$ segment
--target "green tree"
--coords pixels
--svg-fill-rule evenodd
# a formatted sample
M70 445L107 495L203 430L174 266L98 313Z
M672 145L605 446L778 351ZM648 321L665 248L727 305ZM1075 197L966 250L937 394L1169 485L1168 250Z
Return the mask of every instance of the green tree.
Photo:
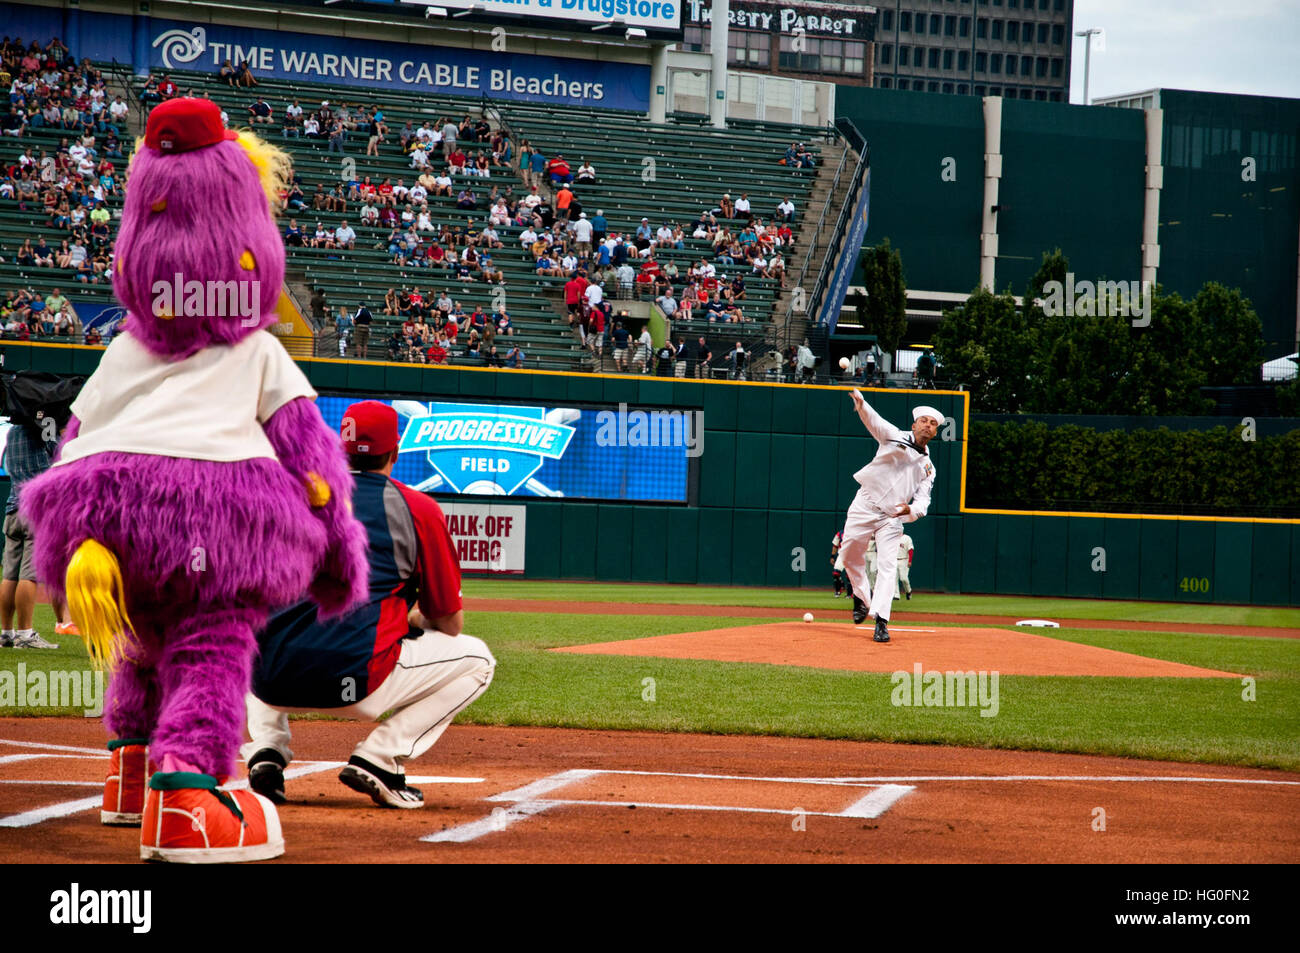
M1178 294L1164 295L1158 287L1152 294L1149 327L1131 327L1132 345L1129 370L1117 392L1121 404L1110 412L1150 415L1193 415L1210 412L1214 401L1202 395L1199 389L1207 383L1207 374L1202 365L1202 343L1207 335L1193 302L1183 300Z
M964 383L972 394L972 409L989 413L1018 413L1024 409L1032 387L1029 370L1035 348L1033 334L1009 291L997 296L982 287L976 289L962 305L945 311L933 340L936 358L943 367L941 378Z
M1129 319L1109 314L1045 314L1035 307L1037 348L1032 366L1033 396L1030 408L1038 412L1057 414L1088 414L1133 413L1132 409L1124 409L1123 385L1129 368L1132 340Z
M1035 300L1043 298L1043 288L1050 281L1057 281L1064 284L1069 267L1068 259L1059 248L1043 253L1042 262L1039 268L1031 278L1026 290L1025 305L1026 309L1037 308L1041 313L1041 308L1034 304Z
M1204 332L1204 338L1197 346L1201 365L1207 375L1207 384L1212 387L1257 383L1263 345L1262 323L1249 300L1243 297L1239 289L1229 289L1216 282L1208 282L1200 289L1193 303Z
M865 278L866 302L858 302L858 312L867 333L876 335L879 347L885 354L892 354L903 340L907 330L906 305L906 284L899 252L890 245L889 239L885 238L879 245L863 250L861 261Z

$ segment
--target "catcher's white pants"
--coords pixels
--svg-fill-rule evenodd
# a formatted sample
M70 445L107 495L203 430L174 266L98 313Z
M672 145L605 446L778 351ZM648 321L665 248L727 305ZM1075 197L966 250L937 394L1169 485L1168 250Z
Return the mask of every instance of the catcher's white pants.
M485 692L494 674L495 660L485 643L478 638L426 630L424 636L403 640L395 670L367 697L351 706L319 710L337 717L372 721L391 709L393 714L371 732L352 752L389 772L399 773L403 762L425 753L440 737L455 716ZM288 764L292 759L288 714L319 709L277 708L268 705L249 693L247 697L249 742L240 749L245 761L257 751L269 748L278 752Z
M909 574L910 568L905 557L900 556L898 562L898 579L899 589L905 593L911 593L911 588Z
M844 555L845 567L854 591L859 597L869 601L869 616L888 621L897 582L897 568L899 544L904 532L900 518L881 513L876 503L859 490L847 513L841 550ZM874 535L876 539L876 570L874 587L868 579L866 571L867 549Z

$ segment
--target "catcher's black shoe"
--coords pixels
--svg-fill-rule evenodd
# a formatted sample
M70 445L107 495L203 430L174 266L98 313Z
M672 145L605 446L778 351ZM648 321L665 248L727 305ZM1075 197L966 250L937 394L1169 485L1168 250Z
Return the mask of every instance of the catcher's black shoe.
M876 620L875 631L873 637L873 641L882 643L886 643L890 641L890 637L886 620L878 617Z
M284 774L285 761L279 753L272 749L261 749L248 760L249 787L257 793L267 798L277 805L283 805L287 803Z
M860 625L867 619L868 613L868 605L854 594L853 599L853 620L856 625Z
M908 590L905 594L906 599L910 601L912 595L911 590Z
M367 795L379 806L406 809L415 809L423 807L423 795L419 789L407 785L404 773L389 772L354 754L339 775L339 780L351 789Z

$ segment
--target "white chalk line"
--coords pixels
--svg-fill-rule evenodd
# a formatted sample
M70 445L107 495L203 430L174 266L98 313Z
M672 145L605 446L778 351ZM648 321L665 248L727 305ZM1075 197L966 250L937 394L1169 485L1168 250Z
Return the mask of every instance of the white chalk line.
M894 782L945 781L972 782L995 781L1076 782L1150 782L1173 783L1179 782L1300 786L1300 781L1290 781L1267 779L1249 779L1182 776L1079 776L1023 775L993 776L971 775L961 776L934 775L930 776L886 776L825 779L829 782L869 784Z
M572 769L535 781L516 789L488 797L486 801L512 803L508 809L495 808L490 816L420 837L420 841L435 843L443 842L466 843L490 833L502 831L520 820L559 806L581 806L662 809L672 810L862 818L877 818L903 797L915 790L915 786L894 784L873 785L837 779L813 779L626 770ZM754 781L851 787L873 787L872 791L838 812L806 811L799 809L764 808L734 805L714 805L636 801L613 801L545 797L551 792L580 781L603 775L655 776L713 780Z
M442 776L408 776L406 779L407 784L470 784L483 783L485 779L481 778Z
M838 816L873 819L878 817L899 800L915 790L915 786L909 785L886 784L875 789L856 802L840 812Z
M817 778L735 775L635 770L610 769L589 772L593 774L655 776L718 780L726 780L847 786L868 786L872 782L841 778Z
M19 754L0 756L0 765L46 758L76 759L85 760L102 760L95 756L83 754L70 754L50 752Z
M594 769L571 769L538 780L519 788L486 798L489 802L521 802L532 801L551 791L605 772Z
M532 804L540 803L550 806L585 806L662 809L692 811L715 811L743 813L778 814L782 815L865 818L876 818L905 795L916 789L912 786L888 785L880 788L841 811L836 812L726 805L710 805L637 801L620 801L565 799L549 799L539 802L524 802Z
M0 828L20 828L33 826L48 821L66 817L102 806L102 794L93 797L55 803L0 818ZM298 762L285 771L286 780L343 767L344 761ZM222 786L227 790L243 790L248 788L247 778ZM94 786L101 787L103 782L95 782Z
M104 782L98 781L49 780L47 779L37 780L15 779L0 779L0 784L23 785L54 785L67 786L102 787Z
M420 837L420 841L434 843L445 842L462 843L474 840L486 834L502 831L516 822L526 817L541 813L561 803L557 801L526 800L514 804L509 808L496 808L488 817Z
M0 828L16 828L29 827L46 821L65 817L88 810L101 807L103 802L102 793L92 797L57 803L0 818Z
M106 749L58 745L54 744L6 739L0 739L0 744L20 747L41 749L47 751L59 751L72 752L93 755L107 760L111 755Z

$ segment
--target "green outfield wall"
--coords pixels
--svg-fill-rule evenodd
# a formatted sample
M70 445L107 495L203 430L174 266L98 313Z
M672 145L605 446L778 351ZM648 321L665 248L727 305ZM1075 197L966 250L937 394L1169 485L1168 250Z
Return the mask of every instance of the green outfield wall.
M875 444L860 423L844 388L414 366L307 359L298 362L319 392L372 397L451 398L642 406L703 411L704 447L699 462L697 499L692 505L580 503L554 499L511 498L527 508L526 577L674 583L830 587L830 543L857 488L852 476L875 452ZM916 545L912 585L929 590L1300 606L1300 522L962 511L962 479L967 415L966 394L873 389L867 397L884 416L903 425L917 402L933 404L952 420L931 447L938 475L929 516L906 527ZM102 351L96 348L0 344L6 370L31 369L84 374L92 373Z

